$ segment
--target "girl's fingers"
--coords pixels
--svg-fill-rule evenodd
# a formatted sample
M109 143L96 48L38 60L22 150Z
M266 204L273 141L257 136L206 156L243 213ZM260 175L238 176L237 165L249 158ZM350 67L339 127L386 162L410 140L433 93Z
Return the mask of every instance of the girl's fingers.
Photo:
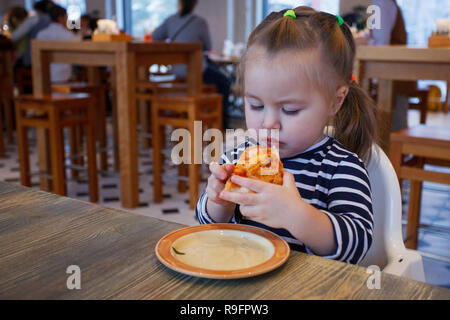
M217 192L210 187L209 186L206 188L206 192L208 199L209 199L219 204L224 205L229 204L228 202L224 200L219 197L219 192Z
M285 170L283 170L283 186L290 186L294 185L295 187L295 179L292 173L289 172Z
M233 175L231 178L232 182L233 182L243 187L245 187L253 191L258 193L263 191L266 187L267 183L259 180L246 178L237 175Z
M210 162L209 168L211 172L214 176L217 179L222 180L222 181L227 179L228 178L228 174L226 170L216 162L212 162L211 164Z
M222 181L215 179L213 179L210 184L210 187L218 193L220 193L225 187L225 183L222 182Z
M227 201L236 203L242 205L255 205L259 202L258 199L258 195L253 193L248 193L232 192L223 190L219 195L220 198Z
M236 165L230 164L224 164L222 167L225 169L229 176L233 173L235 166Z
M249 206L241 205L240 207L240 211L244 217L251 218L255 217L257 216L257 212L258 208L257 206Z

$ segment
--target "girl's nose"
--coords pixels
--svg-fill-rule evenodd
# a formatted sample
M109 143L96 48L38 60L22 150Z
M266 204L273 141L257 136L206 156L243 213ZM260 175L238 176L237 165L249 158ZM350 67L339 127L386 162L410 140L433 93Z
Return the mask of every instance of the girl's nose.
M267 110L264 115L263 126L266 129L281 129L281 125L279 117L273 110Z

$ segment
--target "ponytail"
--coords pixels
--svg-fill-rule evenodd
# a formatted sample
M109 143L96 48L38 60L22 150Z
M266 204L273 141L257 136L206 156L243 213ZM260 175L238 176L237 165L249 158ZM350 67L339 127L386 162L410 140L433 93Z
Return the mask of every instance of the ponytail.
M370 158L372 144L378 140L377 134L377 128L376 106L373 101L357 83L351 82L348 93L340 109L333 119L333 125L335 129L335 138L348 149L356 154L363 160L368 162Z

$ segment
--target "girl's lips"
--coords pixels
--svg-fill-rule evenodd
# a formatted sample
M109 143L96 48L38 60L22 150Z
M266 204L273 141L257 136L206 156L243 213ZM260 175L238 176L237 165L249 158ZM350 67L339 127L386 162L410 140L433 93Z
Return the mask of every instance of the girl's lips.
M272 138L267 138L267 145L268 147L275 146L281 147L284 144L278 140L270 139Z

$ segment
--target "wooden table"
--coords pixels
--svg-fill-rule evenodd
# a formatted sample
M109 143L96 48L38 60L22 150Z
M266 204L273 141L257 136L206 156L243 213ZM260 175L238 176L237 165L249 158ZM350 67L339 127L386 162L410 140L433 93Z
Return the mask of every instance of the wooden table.
M389 136L392 125L392 110L394 106L393 99L393 80L408 80L412 81L423 80L439 80L450 81L450 48L423 48L404 46L371 46L361 45L357 47L355 72L357 77L364 88L368 91L368 80L371 78L379 78L378 99L378 103L381 122L386 125L382 129L381 136L383 144L382 147L386 152L389 147ZM448 108L448 91L444 106Z
M32 40L32 48L33 93L37 94L50 92L51 88L49 67L51 62L72 64L92 67L105 66L112 66L115 70L115 83L118 119L118 131L121 186L121 198L122 206L126 208L137 207L139 203L138 158L135 87L137 68L154 64L186 64L188 69L187 78L188 93L194 95L201 92L202 76L202 47L200 43L128 42L98 42L86 41L82 42L46 41ZM38 132L40 171L49 172L50 162L47 152L45 132ZM49 190L48 180L44 177L41 181L41 188ZM94 83L98 80L96 76L91 74L90 82Z
M108 208L35 190L0 182L0 299L218 299L450 299L450 290L382 273L380 289L368 289L366 284L369 275L364 268L298 252L292 252L287 262L281 267L269 273L252 278L237 280L221 280L203 279L180 274L169 269L158 261L154 251L157 241L166 234L184 226L177 224ZM81 289L68 290L67 281L71 274L66 273L68 266L79 266L81 275Z

